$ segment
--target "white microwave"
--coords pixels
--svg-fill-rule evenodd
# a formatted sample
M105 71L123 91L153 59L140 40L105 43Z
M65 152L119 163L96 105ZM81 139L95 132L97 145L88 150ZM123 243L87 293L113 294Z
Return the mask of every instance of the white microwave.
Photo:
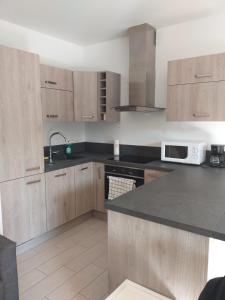
M206 152L207 144L202 142L170 142L165 141L161 143L161 160L171 162L199 165L205 161L206 157Z

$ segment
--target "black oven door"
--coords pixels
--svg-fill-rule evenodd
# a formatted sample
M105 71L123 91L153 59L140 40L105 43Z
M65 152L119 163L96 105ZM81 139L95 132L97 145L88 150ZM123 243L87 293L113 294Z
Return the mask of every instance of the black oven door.
M144 184L144 176L143 178L127 176L122 174L110 174L112 173L105 172L105 199L108 200L109 188L109 180L108 176L112 176L122 178L132 179L136 181L135 185L136 187L136 188Z

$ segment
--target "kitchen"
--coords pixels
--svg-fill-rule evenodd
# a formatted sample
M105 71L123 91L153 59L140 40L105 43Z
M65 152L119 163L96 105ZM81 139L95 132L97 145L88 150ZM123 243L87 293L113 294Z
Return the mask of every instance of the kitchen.
M1 134L1 196L2 234L17 242L20 299L77 299L103 299L127 279L169 299L197 299L208 279L223 275L223 265L218 254L223 248L223 169L204 167L161 161L161 141L173 142L177 151L179 142L190 141L188 147L200 147L199 140L207 144L207 158L212 144L224 144L223 82L224 42L222 4L217 1L213 9L200 4L190 7L190 17L184 15L182 20L172 14L164 12L163 20L156 14L122 26L124 36L107 36L105 30L89 26L90 34L74 31L65 24L69 11L61 15L64 19L65 32L40 28L38 24L38 11L28 10L34 21L26 19L23 9L10 1L0 5L1 51L1 70L2 88L1 99L18 99L12 104L2 100ZM168 235L179 236L195 243L195 248L200 248L197 261L200 275L195 273L194 282L184 277L179 281L174 271L174 285L168 278L167 271L172 272L168 257L164 260L169 269L160 269L160 263L156 265L153 276L145 280L140 268L147 262L138 259L140 265L133 264L133 269L139 270L136 274L126 269L127 260L120 255L121 263L113 263L115 258L111 253L124 253L126 246L119 238L126 235L129 243L134 241L128 239L129 233L119 228L125 221L132 228L138 226L152 239L152 231L161 232L165 236L164 227L169 228ZM140 188L105 204L109 187L108 176L124 177L140 181ZM95 243L99 244L90 266L83 263L89 280L76 289L71 289L71 283L79 282L79 276L84 276L78 265L90 258L81 252L94 253ZM130 78L134 78L141 60L143 71L150 74L141 89L129 87ZM99 281L109 282L110 289L95 297L91 291L97 289ZM47 283L56 272L63 272L65 279L52 285ZM109 261L100 264L98 255L106 257L105 241L109 234ZM130 111L142 107L150 92L152 101L146 103L152 112ZM18 95L23 95L27 82L32 86L27 92L26 102L20 103ZM184 295L179 293L187 279L191 287ZM183 274L194 274L191 266L184 265ZM177 10L182 15L187 8L182 2ZM189 251L187 258L196 260L196 252ZM154 245L149 251L156 261L161 258L154 255ZM25 69L34 76L21 76ZM108 211L109 233L106 224L106 207ZM113 140L120 141L119 154L117 145L113 146ZM132 14L132 3L128 4L126 10ZM89 8L82 9L84 20ZM43 3L31 2L40 9ZM42 18L49 19L47 8ZM54 164L49 163L50 149ZM157 27L155 44L154 30L151 25ZM208 78L197 78L196 75L208 75ZM49 136L57 132L61 133L52 136L50 148ZM155 71L151 66L155 54ZM187 242L185 250L194 247ZM139 4L143 11L150 7ZM133 100L139 91L138 103ZM34 100L35 106L30 105L29 99ZM119 246L114 249L115 237ZM192 17L199 11L200 18ZM185 102L180 105L181 94ZM115 218L119 227L113 226ZM124 269L123 275L116 267ZM122 9L117 18L124 15ZM216 162L218 154L211 158ZM137 217L139 224L132 223ZM83 99L92 99L87 104ZM158 241L163 250L163 241ZM18 57L24 60L22 66ZM160 223L162 227L153 228ZM60 21L53 18L51 22ZM139 45L137 53L135 45Z

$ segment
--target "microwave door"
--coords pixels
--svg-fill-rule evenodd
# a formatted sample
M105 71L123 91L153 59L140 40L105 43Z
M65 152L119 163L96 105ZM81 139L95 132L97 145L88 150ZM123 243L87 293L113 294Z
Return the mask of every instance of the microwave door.
M178 161L176 162L183 161L181 162L185 161L188 157L188 146L170 145L165 145L165 158L166 158L172 161Z

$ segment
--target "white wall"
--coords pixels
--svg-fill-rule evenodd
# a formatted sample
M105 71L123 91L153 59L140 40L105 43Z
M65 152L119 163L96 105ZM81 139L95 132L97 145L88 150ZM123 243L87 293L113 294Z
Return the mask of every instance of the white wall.
M202 123L194 122L167 122L166 118L165 113L152 113L148 114L138 113L122 113L121 124L107 124L103 126L100 124L94 124L86 125L86 139L90 141L103 141L108 142L115 138L119 138L121 143L128 144L151 145L157 145L162 140L169 139L186 140L184 139L203 140L209 143L225 143L225 122L206 122ZM166 98L167 60L196 56L221 52L225 52L225 14L211 17L163 28L157 31L156 89L157 103L166 103ZM103 69L107 69L122 73L122 103L127 103L128 95L128 39L119 39L117 40L86 47L84 50L84 61L86 66L97 67Z
M72 43L70 43L54 38L48 36L16 25L11 23L0 20L0 44L39 54L41 62L52 65L74 69L78 67L79 68L82 63L83 53L83 48ZM53 131L57 130L61 130L67 137L71 139L75 139L79 141L85 141L85 128L84 124L61 124L48 122L44 122L44 144L47 145L48 143L48 134ZM53 143L55 144L62 143L62 139L55 136Z

